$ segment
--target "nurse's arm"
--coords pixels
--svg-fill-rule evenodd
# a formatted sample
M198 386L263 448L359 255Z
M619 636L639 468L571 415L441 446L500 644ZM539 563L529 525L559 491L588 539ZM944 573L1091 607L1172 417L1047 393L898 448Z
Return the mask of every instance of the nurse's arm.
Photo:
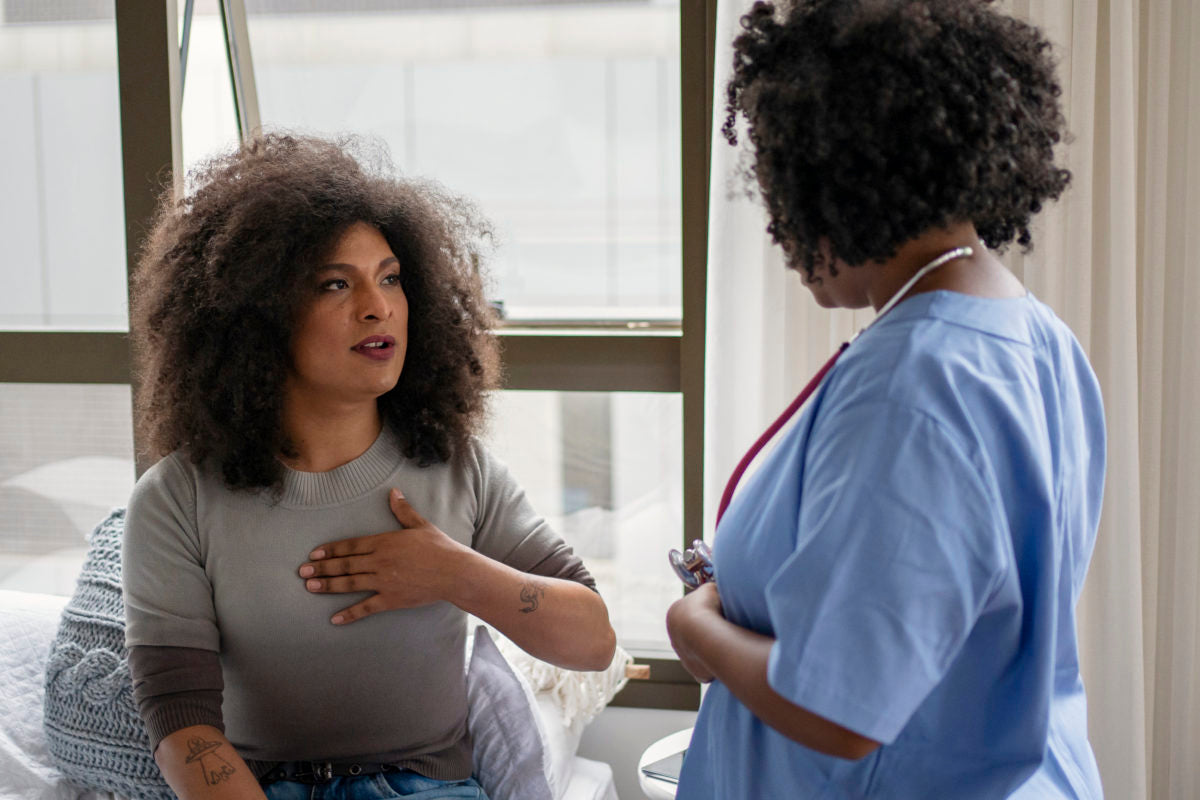
M786 737L818 752L847 759L860 759L875 751L880 744L791 702L772 689L767 680L769 658L774 639L734 625L723 617L716 585L709 583L673 604L667 614L667 626L671 640L685 667L701 680L718 680L759 719Z

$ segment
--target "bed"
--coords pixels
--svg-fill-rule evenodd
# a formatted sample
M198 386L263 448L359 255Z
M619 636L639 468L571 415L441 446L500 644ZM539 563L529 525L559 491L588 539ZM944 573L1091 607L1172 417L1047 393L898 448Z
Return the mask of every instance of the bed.
M46 661L68 598L28 592L0 590L0 701L4 710L0 720L0 800L124 800L118 794L85 790L68 781L52 760L43 728L43 712ZM542 746L541 761L555 800L618 800L610 765L574 755L583 728L590 717L564 700L564 678L538 662L534 667L502 640L494 648L503 658L497 669L509 668L518 688L508 698L517 705L505 712L502 723L536 731L537 746ZM475 631L473 653L494 640L482 626ZM493 796L493 800L520 800L524 798ZM495 686L488 686L489 697L497 693Z

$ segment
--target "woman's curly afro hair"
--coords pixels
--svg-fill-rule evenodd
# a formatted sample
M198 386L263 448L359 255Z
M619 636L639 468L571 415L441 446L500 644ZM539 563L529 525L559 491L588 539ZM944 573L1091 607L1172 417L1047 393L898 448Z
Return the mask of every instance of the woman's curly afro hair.
M1054 164L1054 146L1063 139L1065 127L1049 44L1035 28L992 10L985 0L798 0L781 11L760 1L741 19L743 31L736 39L733 72L727 90L725 137L735 145L737 116L744 113L754 157L747 176L758 185L770 216L768 231L785 250L791 264L810 275L831 257L852 265L887 260L903 242L933 228L970 220L987 246L1000 250L1015 239L1026 250L1032 243L1028 224L1047 198L1056 199L1070 182L1070 173Z
M381 150L351 139L339 141L271 133L202 164L188 175L189 190L181 198L165 193L134 277L131 328L141 383L137 398L143 436L155 456L185 448L193 462L211 464L231 489L279 488L284 471L278 455L296 455L281 426L284 387L291 363L291 337L297 313L313 292L310 276L345 230L358 221L377 226L404 267L401 282L409 304L407 355L398 385L378 400L383 419L400 438L406 455L425 465L449 460L484 421L486 390L496 385L499 361L491 328L495 317L483 298L478 264L491 231L469 205L432 183L393 178Z

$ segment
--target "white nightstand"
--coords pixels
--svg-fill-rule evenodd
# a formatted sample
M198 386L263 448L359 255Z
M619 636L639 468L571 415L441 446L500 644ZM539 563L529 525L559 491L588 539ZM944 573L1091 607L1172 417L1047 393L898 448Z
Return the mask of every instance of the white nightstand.
M638 778L640 787L649 800L673 800L676 795L676 784L657 778L648 776L642 772L642 767L673 754L681 752L687 748L691 740L693 729L687 728L664 737L649 745L643 753L638 764Z

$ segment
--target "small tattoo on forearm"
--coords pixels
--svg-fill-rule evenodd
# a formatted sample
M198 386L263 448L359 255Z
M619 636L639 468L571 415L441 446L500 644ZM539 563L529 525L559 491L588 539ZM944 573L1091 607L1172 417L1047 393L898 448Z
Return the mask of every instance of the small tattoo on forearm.
M199 736L188 740L188 747L189 753L186 759L186 763L199 763L207 785L213 786L223 782L236 773L236 768L217 752L223 743L215 741L207 741Z
M544 596L544 589L533 583L525 583L521 589L520 596L521 601L528 604L520 609L521 613L530 613L536 611L539 607L541 598Z

